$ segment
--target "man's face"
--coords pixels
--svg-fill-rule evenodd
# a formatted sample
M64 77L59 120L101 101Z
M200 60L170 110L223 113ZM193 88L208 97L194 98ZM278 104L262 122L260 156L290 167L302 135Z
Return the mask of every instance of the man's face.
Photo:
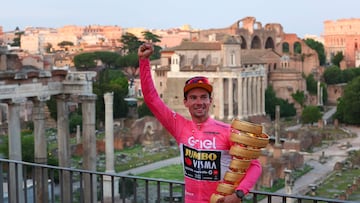
M205 89L201 88L194 88L188 92L187 96L184 100L184 105L188 108L191 115L192 119L198 122L202 122L206 120L208 118L208 114L210 106L212 102L212 100L209 95L209 94Z

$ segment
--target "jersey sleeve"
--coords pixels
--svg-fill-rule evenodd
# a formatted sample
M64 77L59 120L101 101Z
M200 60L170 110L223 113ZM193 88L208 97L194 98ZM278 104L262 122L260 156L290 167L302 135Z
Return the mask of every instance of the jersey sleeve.
M149 59L139 59L140 73L141 87L144 99L144 101L150 110L159 121L169 132L172 135L176 138L178 135L176 134L179 123L182 118L180 115L173 111L162 101L157 92L153 82L150 70L150 63Z
M260 176L262 172L262 168L260 163L258 159L253 159L251 162L249 167L246 172L245 176L236 189L237 190L241 190L246 194L254 187Z

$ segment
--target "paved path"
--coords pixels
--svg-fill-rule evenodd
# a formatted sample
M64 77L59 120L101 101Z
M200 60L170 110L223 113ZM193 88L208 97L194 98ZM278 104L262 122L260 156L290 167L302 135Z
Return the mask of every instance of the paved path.
M127 175L131 174L134 175L150 171L158 169L169 165L176 164L181 164L181 160L180 157L181 156L173 158L164 160L150 164L143 166L135 168L130 169L126 171L125 171L118 173L121 175Z

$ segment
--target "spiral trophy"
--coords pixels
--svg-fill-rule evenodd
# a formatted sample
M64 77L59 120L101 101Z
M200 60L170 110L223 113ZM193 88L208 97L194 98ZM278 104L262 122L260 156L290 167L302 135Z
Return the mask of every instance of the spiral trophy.
M261 148L265 148L269 141L269 136L262 132L262 126L257 124L252 123L236 119L234 119L231 124L231 131L230 140L234 143L231 147L229 152L232 157L232 159L229 166L229 170L225 172L223 180L218 184L216 192L211 195L210 203L216 203L217 200L222 197L233 194L236 188L242 180L245 175L248 168L252 159L256 159L260 156Z

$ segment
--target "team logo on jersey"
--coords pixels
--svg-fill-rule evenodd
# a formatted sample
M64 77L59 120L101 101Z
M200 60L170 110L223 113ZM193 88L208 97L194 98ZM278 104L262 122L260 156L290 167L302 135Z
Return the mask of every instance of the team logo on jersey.
M183 152L185 176L195 179L200 180L216 181L220 180L220 167L221 151L213 151L197 150L183 145Z
M204 140L197 139L192 136L191 135L188 139L188 144L192 147L196 147L194 146L198 144L200 149L216 149L216 138L214 137L211 139L202 139Z

